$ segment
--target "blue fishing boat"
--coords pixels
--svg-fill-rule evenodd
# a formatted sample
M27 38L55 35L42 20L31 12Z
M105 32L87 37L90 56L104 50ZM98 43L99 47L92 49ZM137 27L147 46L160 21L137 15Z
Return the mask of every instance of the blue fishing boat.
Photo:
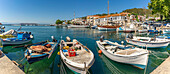
M33 38L33 36L30 31L28 34L28 32L22 33L24 32L17 33L17 36L15 37L2 39L2 44L5 45L15 45L22 44L30 42Z
M95 25L90 27L93 29L96 29L97 27L97 25Z
M27 59L27 60L29 63L30 64L34 63L35 62L39 61L48 57L49 59L51 55L54 55L52 54L57 52L55 52L58 47L59 41L57 42L50 42L42 43L30 46L31 47L28 47L24 54Z
M149 33L159 33L161 31L155 30L148 30Z

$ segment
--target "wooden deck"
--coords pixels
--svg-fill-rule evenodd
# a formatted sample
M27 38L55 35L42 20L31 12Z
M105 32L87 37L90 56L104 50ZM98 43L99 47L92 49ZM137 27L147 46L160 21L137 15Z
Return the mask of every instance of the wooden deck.
M0 58L0 74L25 74L22 70L13 63L5 54L1 57Z
M79 50L77 51L76 52L76 56L71 57L67 56L66 56L68 59L73 61L74 62L82 64L85 62L87 62L92 58L90 56L92 55L85 50Z

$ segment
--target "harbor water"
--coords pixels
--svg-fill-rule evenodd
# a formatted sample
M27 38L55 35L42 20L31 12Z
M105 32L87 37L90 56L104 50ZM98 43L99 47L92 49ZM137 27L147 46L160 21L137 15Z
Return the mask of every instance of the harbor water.
M94 29L84 28L57 28L54 26L22 26L21 32L22 31L31 31L34 36L34 40L31 40L33 41L29 43L34 43L47 40L52 40L51 37L52 36L53 36L58 40L62 39L61 38L65 40L65 37L68 36L72 39L76 38L79 41L90 49L91 49L94 54L95 58L95 61L93 65L89 70L90 73L93 74L118 74L144 74L145 70L142 70L132 66L132 65L125 64L113 61L106 57L105 55L101 54L99 56L98 52L98 48L96 44L96 42L102 35L107 39L111 41L115 41L119 43L121 43L121 41L124 41L126 45L126 43L125 38L128 33L121 33L107 31L109 32L103 31L99 31ZM60 74L58 73L64 74L62 73L75 74L70 70L68 69L60 59L60 56L58 55L57 54L50 59L44 59L42 60L29 65L26 59L25 58L22 62L21 60L24 58L24 50L25 52L26 48L11 48L14 46L4 46L3 50L2 50L10 59L15 61L22 65L18 66L26 73L31 74ZM148 63L146 70L146 74L147 74L151 72L156 68L169 56L170 50L170 44L169 46L165 48L147 49L150 51ZM5 30L7 31L11 29L17 30L20 26L6 26L6 28ZM141 33L143 34L137 34L135 35L144 36L152 36L152 37L156 34Z

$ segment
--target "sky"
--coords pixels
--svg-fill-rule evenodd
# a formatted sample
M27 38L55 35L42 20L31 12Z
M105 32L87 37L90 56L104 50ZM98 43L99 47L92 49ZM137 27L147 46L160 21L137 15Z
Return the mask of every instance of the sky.
M108 6L107 2L108 0L0 0L0 22L3 23L31 23L50 24L54 24L57 19L65 20L69 20L74 18L74 13L75 11L75 16L76 18L85 16L90 15L98 14L107 13L107 6ZM127 9L136 8L147 8L148 4L151 1L149 0L109 0L109 6L110 13L120 12Z

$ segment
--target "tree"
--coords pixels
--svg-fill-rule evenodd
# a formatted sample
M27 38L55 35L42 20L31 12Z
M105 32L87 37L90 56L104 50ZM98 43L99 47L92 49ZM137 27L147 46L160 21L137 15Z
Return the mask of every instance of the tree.
M85 19L86 19L86 16L80 18Z
M152 3L148 3L148 8L152 10L152 14L154 14L159 13L160 15L161 21L163 19L163 15L164 16L169 19L170 19L170 15L169 17L170 13L170 7L169 3L170 5L170 0L150 0L151 2Z
M71 24L70 20L67 20L67 24Z
M62 24L64 22L58 19L57 21L56 19L56 24Z
M136 21L139 22L138 15L134 16L136 17Z
M121 12L125 12L133 14L132 13L134 14L141 15L151 15L151 11L152 10L148 9L143 8L145 9L141 8L134 8L130 9L127 9Z

